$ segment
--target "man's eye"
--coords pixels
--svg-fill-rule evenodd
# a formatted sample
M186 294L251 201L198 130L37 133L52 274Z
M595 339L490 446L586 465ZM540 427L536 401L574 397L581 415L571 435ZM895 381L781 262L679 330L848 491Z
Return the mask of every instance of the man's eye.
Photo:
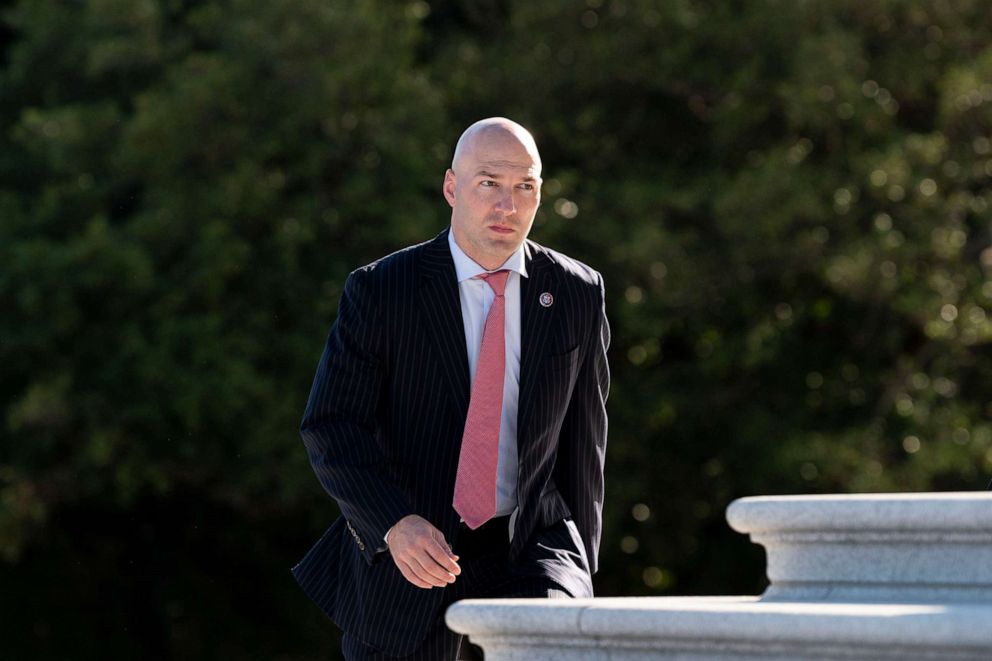
M483 180L480 184L484 186L491 187L496 186L496 182L491 180Z
M520 185L520 188L529 191L534 189L534 185L527 183Z

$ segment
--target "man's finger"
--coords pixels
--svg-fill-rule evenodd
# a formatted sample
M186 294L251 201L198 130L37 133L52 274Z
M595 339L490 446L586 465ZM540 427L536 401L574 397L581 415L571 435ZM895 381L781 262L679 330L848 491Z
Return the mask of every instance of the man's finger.
M443 551L454 560L458 559L457 554L454 554L453 549L444 536L444 535L439 529L435 528L431 536L433 540L439 547Z
M450 583L454 582L455 578L454 574L446 570L440 565L428 554L422 549L417 549L411 553L410 565L416 570L421 579L434 583L440 588Z
M401 561L397 561L396 564L399 569L406 580L417 587L425 589L431 589L433 586L417 577L408 564Z
M460 567L452 557L452 554L435 539L433 543L426 545L425 550L433 560L445 570L457 576L461 572Z
M423 580L429 578L433 580L441 581L444 586L454 581L454 575L436 562L423 548L411 549L409 556L410 565L420 569L418 573Z
M433 541L437 544L442 553L443 553L453 561L459 570L456 574L460 572L460 567L457 566L457 560L459 560L459 556L453 552L451 545L447 541L443 534L440 530L435 528L432 537Z

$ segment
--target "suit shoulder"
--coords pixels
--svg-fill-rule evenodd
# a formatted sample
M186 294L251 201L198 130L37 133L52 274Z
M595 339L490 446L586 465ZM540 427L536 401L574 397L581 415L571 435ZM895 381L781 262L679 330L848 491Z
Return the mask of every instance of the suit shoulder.
M349 276L378 287L387 284L391 286L399 285L405 282L413 282L412 275L415 271L425 248L433 240L429 240L424 242L403 248L377 259L354 270Z
M543 254L565 278L573 284L586 287L597 292L603 288L603 279L600 273L586 264L565 254L528 240L528 246L537 254Z

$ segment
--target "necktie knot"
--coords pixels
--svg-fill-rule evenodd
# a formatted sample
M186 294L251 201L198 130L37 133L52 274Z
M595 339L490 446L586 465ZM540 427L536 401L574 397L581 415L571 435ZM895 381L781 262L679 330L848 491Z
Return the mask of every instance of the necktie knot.
M503 296L506 284L510 271L505 269L503 270L481 274L476 277L481 279L488 283L497 297Z

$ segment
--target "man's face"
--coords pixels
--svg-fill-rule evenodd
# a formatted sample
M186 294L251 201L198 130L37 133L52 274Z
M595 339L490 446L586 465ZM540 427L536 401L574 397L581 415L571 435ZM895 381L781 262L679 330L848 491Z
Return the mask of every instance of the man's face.
M474 137L470 147L454 165L457 171L450 169L446 172L443 191L452 209L452 230L456 241L469 257L487 269L497 268L520 246L530 231L540 200L541 170L540 157L533 148L529 149L512 132L496 129Z

